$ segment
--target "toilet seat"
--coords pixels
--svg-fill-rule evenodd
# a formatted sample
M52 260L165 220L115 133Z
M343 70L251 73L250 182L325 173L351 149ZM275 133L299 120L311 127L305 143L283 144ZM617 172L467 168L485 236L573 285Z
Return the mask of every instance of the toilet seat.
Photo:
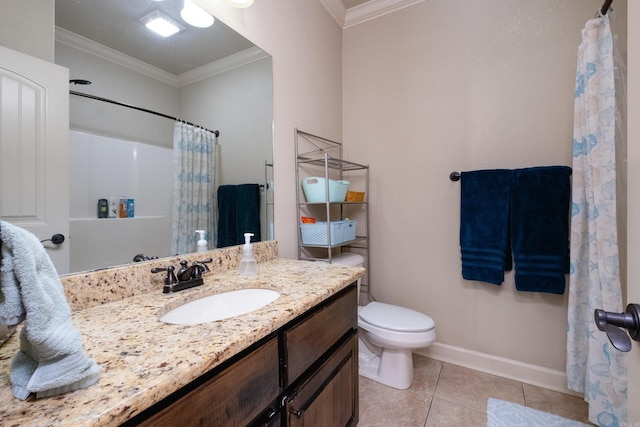
M435 323L430 317L411 309L373 301L365 306L358 306L359 348L359 375L398 389L408 389L414 379L412 350L430 346L436 339Z
M414 310L389 304L377 302L371 302L359 311L359 315L360 319L369 324L387 330L401 332L425 332L434 329L436 323L429 316Z

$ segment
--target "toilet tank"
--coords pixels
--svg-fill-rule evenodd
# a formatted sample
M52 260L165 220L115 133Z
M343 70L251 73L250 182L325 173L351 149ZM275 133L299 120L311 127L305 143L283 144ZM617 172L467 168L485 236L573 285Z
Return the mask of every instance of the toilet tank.
M331 263L336 265L356 267L364 267L364 257L360 254L349 252L344 252L333 257ZM357 293L358 305L360 301L361 283L362 279L360 277L357 281Z

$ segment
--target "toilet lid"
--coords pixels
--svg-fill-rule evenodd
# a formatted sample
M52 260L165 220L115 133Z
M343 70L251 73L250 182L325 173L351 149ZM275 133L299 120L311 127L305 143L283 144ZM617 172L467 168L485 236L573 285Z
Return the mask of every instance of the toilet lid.
M332 263L337 265L348 266L364 266L364 258L362 255L348 252L343 253L339 254L332 258Z
M366 322L372 325L385 329L402 332L416 332L429 331L435 327L435 323L429 316L414 310L389 304L375 302L371 302L359 311L359 317Z

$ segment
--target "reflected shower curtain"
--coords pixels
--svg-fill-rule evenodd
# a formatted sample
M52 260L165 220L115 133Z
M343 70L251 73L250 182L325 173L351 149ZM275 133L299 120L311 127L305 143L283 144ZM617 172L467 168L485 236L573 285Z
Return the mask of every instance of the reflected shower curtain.
M567 382L570 389L583 393L589 405L589 420L601 426L624 426L627 414L626 389L626 357L610 344L605 333L597 330L593 317L594 309L599 308L614 312L623 312L618 247L616 201L616 137L616 92L614 88L614 59L612 35L608 16L600 16L587 22L582 32L582 42L579 48L574 108L573 171L571 237L571 260L567 336Z
M206 238L210 249L215 247L217 225L216 220L216 152L217 138L213 132L181 122L176 122L174 126L173 169L174 174L172 199L171 254L180 254L195 252L198 238L194 230L201 229L206 230Z

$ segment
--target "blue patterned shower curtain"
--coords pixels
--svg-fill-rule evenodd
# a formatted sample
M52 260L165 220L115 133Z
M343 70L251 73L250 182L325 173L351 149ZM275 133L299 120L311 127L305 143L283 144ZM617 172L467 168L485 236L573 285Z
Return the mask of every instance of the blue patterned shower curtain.
M216 194L216 154L217 138L213 132L181 122L176 122L174 126L173 169L174 178L173 182L171 232L171 254L180 254L195 252L198 238L194 230L201 229L206 230L206 239L211 249L215 247L217 223Z
M601 426L625 426L627 412L626 357L610 344L605 333L597 330L593 317L594 309L599 308L614 312L623 312L619 265L616 204L616 186L615 129L616 125L613 42L608 16L600 16L587 22L582 32L582 42L579 48L574 107L573 170L571 237L571 259L568 318L567 361L568 388L583 393L589 405L589 420Z

